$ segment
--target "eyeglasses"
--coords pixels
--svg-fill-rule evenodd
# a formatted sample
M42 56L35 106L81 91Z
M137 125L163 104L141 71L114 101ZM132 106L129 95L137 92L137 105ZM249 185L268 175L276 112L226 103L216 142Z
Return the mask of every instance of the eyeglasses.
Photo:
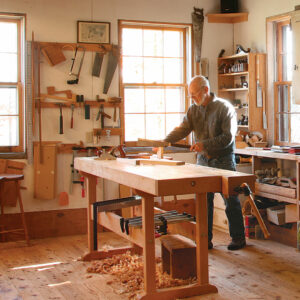
M201 91L201 88L199 91L194 94L190 94L187 96L191 99L193 99L197 98L198 94L199 95Z

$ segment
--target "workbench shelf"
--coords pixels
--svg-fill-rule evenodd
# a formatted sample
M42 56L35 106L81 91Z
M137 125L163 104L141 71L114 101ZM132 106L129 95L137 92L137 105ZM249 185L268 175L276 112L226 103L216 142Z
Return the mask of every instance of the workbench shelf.
M236 149L234 153L241 155L246 155L252 157L252 172L254 175L256 170L275 168L279 169L278 177L295 178L296 184L296 188L267 184L259 182L255 182L255 195L260 196L266 198L273 199L285 203L290 204L294 204L295 210L297 213L297 217L294 222L300 221L300 211L299 207L300 203L300 156L286 153L278 153L268 150L264 150L256 148L246 148L244 149Z
M262 133L265 138L266 133L263 125L263 113L266 113L265 101L260 105L257 105L257 83L261 88L262 92L262 96L265 100L266 83L266 54L262 53L250 53L241 52L243 53L218 58L217 67L218 65L218 96L225 99L229 100L236 108L238 124L239 128L246 128L250 131L258 131Z

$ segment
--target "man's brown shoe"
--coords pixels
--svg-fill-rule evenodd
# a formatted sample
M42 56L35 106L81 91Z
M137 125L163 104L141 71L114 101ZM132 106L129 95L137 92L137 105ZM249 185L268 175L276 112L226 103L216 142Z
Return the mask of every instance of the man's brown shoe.
M246 246L246 242L245 238L235 238L235 239L233 238L231 242L228 246L228 250L238 250L244 248Z

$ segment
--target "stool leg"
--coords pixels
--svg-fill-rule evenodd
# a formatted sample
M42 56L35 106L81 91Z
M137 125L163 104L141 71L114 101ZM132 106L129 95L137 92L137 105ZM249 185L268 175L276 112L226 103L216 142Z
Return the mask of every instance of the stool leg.
M30 245L29 237L26 222L24 212L22 200L21 195L19 182L17 180L16 183L17 193L18 199L21 215L21 217L23 225L25 238L28 246Z

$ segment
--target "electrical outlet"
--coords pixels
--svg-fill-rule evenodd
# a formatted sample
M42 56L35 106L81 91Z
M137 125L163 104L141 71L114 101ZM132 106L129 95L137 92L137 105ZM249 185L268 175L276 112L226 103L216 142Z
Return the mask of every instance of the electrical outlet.
M93 132L92 131L90 132L86 132L86 143L93 143Z

